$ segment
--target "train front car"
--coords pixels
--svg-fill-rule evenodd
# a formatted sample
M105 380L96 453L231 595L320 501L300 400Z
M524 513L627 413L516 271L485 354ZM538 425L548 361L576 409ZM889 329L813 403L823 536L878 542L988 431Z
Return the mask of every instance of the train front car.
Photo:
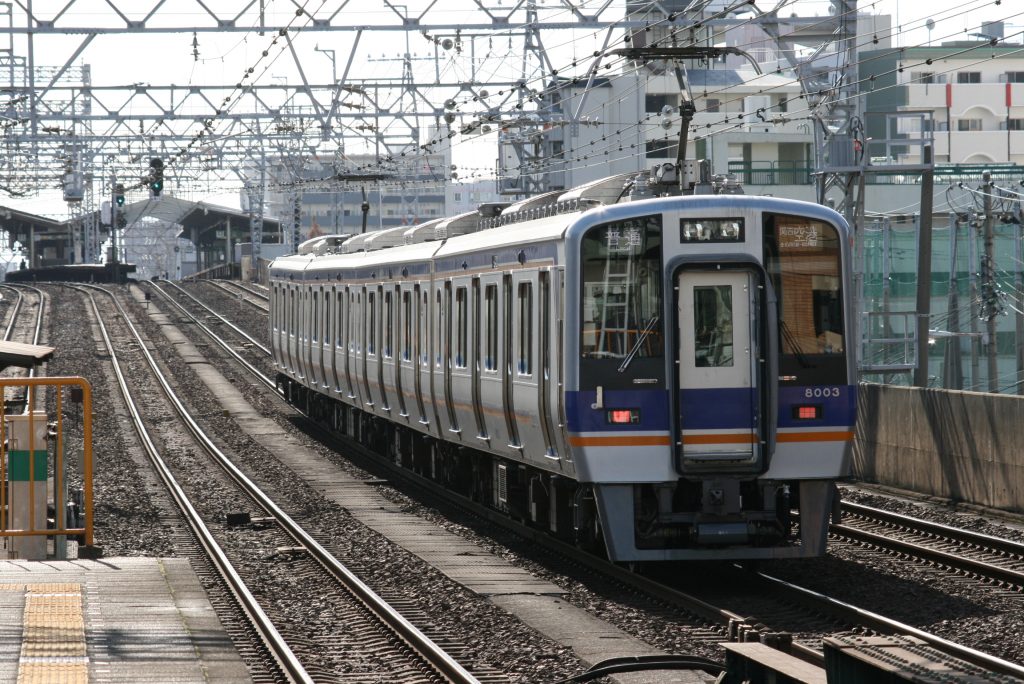
M851 325L848 226L836 212L817 205L783 199L722 195L666 198L611 206L585 215L567 234L567 280L578 288L579 297L567 297L567 422L579 482L591 485L609 558L618 561L785 558L823 555L836 480L848 474L855 413L855 368L848 335Z

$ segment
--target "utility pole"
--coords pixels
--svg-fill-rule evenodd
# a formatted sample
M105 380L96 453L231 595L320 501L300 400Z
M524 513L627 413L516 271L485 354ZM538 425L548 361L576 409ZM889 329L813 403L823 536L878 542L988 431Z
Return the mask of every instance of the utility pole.
M115 284L119 283L119 265L117 231L117 218L119 211L117 195L118 195L116 173L111 174L110 196L111 218L111 255L112 279Z
M984 254L983 258L982 311L985 319L988 344L987 355L988 391L994 393L998 392L996 317L998 313L994 263L994 216L992 210L992 196L993 188L990 171L983 171L983 193L984 228L983 241Z
M932 145L924 145L923 150L923 162L926 166L922 173L922 184L919 223L918 250L917 297L916 305L917 313L917 365L914 377L914 385L920 387L928 387L929 349L929 334L932 270L933 176L932 161Z

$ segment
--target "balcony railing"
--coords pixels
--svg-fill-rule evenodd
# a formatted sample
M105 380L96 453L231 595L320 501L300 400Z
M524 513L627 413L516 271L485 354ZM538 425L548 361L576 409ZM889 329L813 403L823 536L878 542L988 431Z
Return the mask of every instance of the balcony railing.
M809 185L813 183L814 169L804 166L799 162L774 162L764 161L747 164L742 162L728 162L728 172L735 175L745 185ZM1024 179L1024 166L1008 164L953 164L951 165L936 165L934 169L934 179L937 184L945 184L962 182L974 185L982 183L982 173L986 171L990 172L992 181L998 184L1005 183L1017 183ZM876 171L867 175L866 182L872 185L912 185L920 183L921 174L917 173L895 172L891 173Z

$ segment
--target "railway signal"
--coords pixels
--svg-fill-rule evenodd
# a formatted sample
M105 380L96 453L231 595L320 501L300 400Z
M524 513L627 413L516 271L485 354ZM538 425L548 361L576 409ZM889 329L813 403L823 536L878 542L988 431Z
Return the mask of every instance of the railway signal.
M148 182L149 188L153 197L159 197L163 188L163 161L159 158L152 158L150 161L150 173L148 177Z
M115 187L115 202L118 207L123 207L125 204L125 189L123 184L118 183Z

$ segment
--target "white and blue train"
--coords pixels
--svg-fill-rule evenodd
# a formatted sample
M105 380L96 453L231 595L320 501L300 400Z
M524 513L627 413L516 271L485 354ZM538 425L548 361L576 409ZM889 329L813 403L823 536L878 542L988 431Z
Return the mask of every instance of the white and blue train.
M840 215L820 205L775 198L717 194L630 199L620 177L579 189L401 229L311 241L296 255L279 258L270 267L272 343L280 388L293 403L334 429L355 437L424 475L556 535L606 552L613 561L786 558L823 555L837 480L848 474L856 408L848 226Z

